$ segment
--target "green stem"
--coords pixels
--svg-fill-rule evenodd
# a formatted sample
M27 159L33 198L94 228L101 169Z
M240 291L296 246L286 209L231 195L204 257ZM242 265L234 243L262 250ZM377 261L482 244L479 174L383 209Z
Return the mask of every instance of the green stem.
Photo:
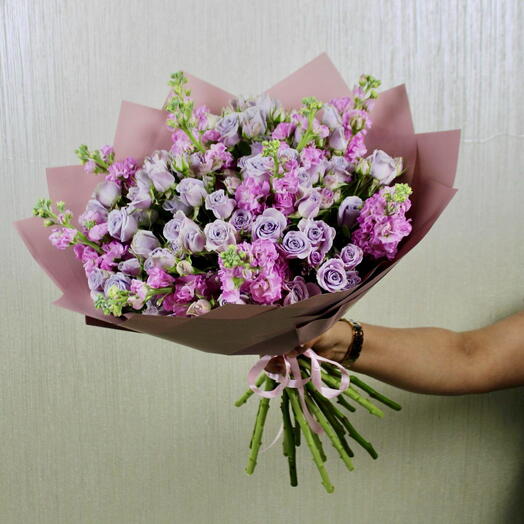
M287 390L292 408L296 419L297 420L304 435L307 444L311 452L315 464L320 474L322 481L324 487L328 493L332 493L334 491L334 487L331 483L328 473L325 467L318 449L313 438L313 434L303 414L300 404L297 392L291 388L288 388Z
M337 402L349 411L351 412L355 412L356 410L356 408L347 402L347 400L341 395L340 394L337 398Z
M249 389L235 402L234 406L239 407L246 403L247 401L254 393L251 389ZM256 387L260 387L264 381L265 377L265 374L261 374L257 380L256 383Z
M357 377L352 375L350 378L351 382L364 391L369 394L369 396L386 405L392 409L399 411L402 408L399 404L380 393Z
M262 440L262 436L265 422L269 406L270 398L261 398L259 405L259 410L257 414L253 436L251 443L251 449L246 468L246 472L251 475L255 469L258 455ZM265 390L268 391L274 388L274 381L267 376L265 379Z
M326 433L326 434L339 454L342 460L350 471L354 469L351 459L344 448L336 432L320 409L312 400L309 395L306 395L306 403L309 409Z
M180 129L187 135L191 142L195 147L195 148L201 152L205 152L205 149L201 142L195 138L193 134L189 129L189 128L185 126L181 126Z
M91 241L82 233L78 231L77 230L77 235L76 235L78 239L77 243L83 244L93 248L97 253L102 254L103 254L103 251L101 247L97 244Z
M377 459L378 455L372 444L359 434L359 433L350 422L347 417L338 410L337 411L337 416L340 420L348 432L349 436L355 440L359 444L368 452L373 459Z
M296 465L296 451L293 426L292 427L289 409L289 398L285 389L282 394L281 405L281 409L283 418L284 434L283 444L284 454L288 459L290 482L291 486L297 486L298 484Z

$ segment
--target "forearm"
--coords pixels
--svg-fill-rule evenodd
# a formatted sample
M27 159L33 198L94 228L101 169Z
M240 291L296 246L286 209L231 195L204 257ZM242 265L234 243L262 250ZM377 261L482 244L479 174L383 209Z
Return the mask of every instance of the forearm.
M425 328L399 329L363 324L365 336L360 358L350 367L355 371L366 374L400 388L415 392L431 394L461 394L472 391L475 387L473 374L469 372L471 365L471 356L466 352L462 334L440 328Z

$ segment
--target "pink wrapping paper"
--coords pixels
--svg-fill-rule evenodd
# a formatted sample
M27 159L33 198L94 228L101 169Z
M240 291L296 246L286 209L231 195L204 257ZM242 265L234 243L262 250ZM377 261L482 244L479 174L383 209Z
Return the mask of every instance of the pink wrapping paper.
M60 251L52 247L48 239L49 232L36 217L15 222L16 228L34 258L64 294L54 304L85 315L87 324L145 333L208 352L230 355L263 354L281 354L325 331L374 285L390 271L427 233L457 191L453 187L457 163L460 134L458 130L431 133L415 134L405 86L398 86L381 93L370 115L373 125L366 139L368 150L379 148L394 156L403 156L407 170L403 179L413 185L411 216L413 231L401 246L397 258L392 262L380 262L358 287L348 291L319 295L289 306L236 305L228 304L197 318L173 317L127 314L121 318L108 317L93 307L83 269L72 250ZM114 141L116 159L132 156L140 160L157 149L169 149L171 141L165 111L123 101ZM325 53L266 91L272 96L280 100L286 108L298 107L303 96L315 96L323 101L349 95L349 89ZM68 166L47 169L47 177L50 196L53 200L64 200L76 217L82 212L99 177L85 174L81 166ZM205 104L216 114L234 97L223 90L188 74L189 83L196 106Z

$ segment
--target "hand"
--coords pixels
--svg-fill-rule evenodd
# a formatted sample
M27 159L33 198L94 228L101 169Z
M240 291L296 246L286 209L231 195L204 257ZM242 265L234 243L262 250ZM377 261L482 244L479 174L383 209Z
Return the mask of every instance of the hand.
M292 356L296 356L310 347L320 356L339 362L343 360L352 341L353 337L353 331L347 323L342 321L338 321L328 330L317 337L303 344L302 346L291 351L287 355ZM269 372L274 373L285 373L285 369L284 362L282 357L274 357L267 365L265 369Z

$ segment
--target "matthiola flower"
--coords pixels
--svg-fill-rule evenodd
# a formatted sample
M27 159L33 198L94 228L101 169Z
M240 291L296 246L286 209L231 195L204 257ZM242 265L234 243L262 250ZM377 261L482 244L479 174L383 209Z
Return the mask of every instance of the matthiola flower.
M343 290L348 287L348 282L346 270L341 259L336 258L329 259L321 265L317 272L317 282L321 288L329 292L335 292Z
M133 279L131 281L129 290L131 295L128 298L128 303L136 310L140 310L143 306L149 291L148 285L141 280ZM146 314L151 314L151 312L145 313Z
M266 269L273 268L275 263L279 259L279 254L273 241L265 239L257 239L252 242L251 247L251 254L254 259L254 263L258 266Z
M170 151L175 155L180 155L185 153L190 150L191 150L192 146L191 142L187 135L184 131L180 129L176 129L171 136L173 142Z
M340 252L340 258L342 261L346 270L350 270L356 267L362 261L363 257L363 253L362 249L358 246L350 243L345 246Z
M268 305L280 300L282 293L282 278L275 272L262 272L250 283L249 288L250 296L255 303L264 304Z
M207 128L209 124L208 119L209 121L209 109L206 105L202 105L193 110L193 115L195 119L197 124L196 126L199 131L203 131Z
M162 288L171 286L175 280L175 279L161 268L156 266L151 268L147 271L148 273L147 284L153 288Z
M237 232L245 231L243 232L250 230L250 227L253 220L253 215L249 210L241 209L236 209L231 216L229 223L233 226Z
M181 201L185 204L192 207L197 207L201 206L207 194L202 180L187 177L181 180L179 184L177 185L176 190L180 195Z
M334 105L330 104L324 104L321 110L321 116L320 121L322 124L327 126L330 130L334 130L342 126L342 120L340 114L338 110Z
M411 232L410 220L405 218L405 213L410 207L409 195L412 191L407 184L397 184L393 187L384 187L365 202L357 221L359 226L352 236L352 242L361 248L365 254L368 254L375 258L387 257L390 261L396 256L399 242Z
M75 229L67 228L54 228L49 238L53 246L58 249L63 250L72 245L76 236L77 232Z
M206 209L212 211L216 218L221 219L226 219L230 217L235 207L235 200L226 196L225 192L222 188L216 191L207 195L205 201L205 205Z
M236 190L242 181L239 176L236 175L236 171L229 171L224 175L223 182L227 192L231 195L234 195Z
M276 241L282 236L283 231L287 225L287 218L279 211L272 208L267 208L261 215L257 216L252 226L252 235L253 239L270 239Z
M286 258L291 259L296 258L303 259L307 258L312 248L311 243L303 232L299 231L288 231L283 238L281 248Z
M237 188L235 192L235 198L238 208L250 211L256 213L260 212L263 207L260 201L269 195L270 191L270 185L268 181L262 178L258 178L253 176L247 176Z
M339 226L346 226L350 228L355 222L360 213L363 203L362 199L357 196L347 196L342 202L339 207L337 217L337 222Z
M205 154L206 162L210 165L209 171L215 171L223 167L227 168L230 167L233 161L233 157L231 153L227 151L226 146L222 143L215 144L211 144Z
M295 124L288 122L280 122L275 128L271 135L273 139L284 140L288 138L295 130Z
M339 128L334 129L330 135L328 141L329 146L334 149L338 151L346 151L348 143L348 139L346 138L344 129L341 127L337 127Z
M206 242L205 246L208 251L222 251L227 248L227 245L236 244L235 232L236 232L235 228L229 223L222 220L216 220L205 225L204 232L206 238Z
M344 154L345 158L352 164L353 164L360 158L366 155L367 149L364 143L364 136L362 133L358 133L358 134L352 137L349 142L346 150Z
M160 242L152 232L147 230L138 230L133 237L131 244L131 250L135 255L140 256L146 258L150 255L152 251L160 246Z
M100 241L108 232L108 224L104 222L105 223L98 224L89 229L87 236L88 236L89 240L96 242Z
M235 145L240 141L239 130L239 124L240 122L238 113L229 113L223 117L218 120L215 128L218 132L220 136L219 140L227 147L231 147Z
M131 157L127 157L125 160L121 161L115 162L109 166L108 173L106 176L106 180L114 182L120 185L124 183L124 184L129 185L133 185L134 181L134 177L138 167L135 159Z
M116 260L121 259L127 251L127 247L121 243L113 240L102 245L104 253L99 259L99 264L102 269L112 270L117 264Z
M398 176L399 176L402 170L402 158L393 158L383 151L379 150L375 150L368 158L371 164L371 176L377 180L382 185L388 185Z
M138 223L134 215L130 214L126 208L122 208L120 209L114 209L109 213L107 222L109 234L114 238L123 242L130 240L138 229Z
M110 180L103 181L105 182L100 182L95 188L93 194L93 198L96 200L106 208L108 209L112 208L119 199L121 195L121 189L119 184Z

